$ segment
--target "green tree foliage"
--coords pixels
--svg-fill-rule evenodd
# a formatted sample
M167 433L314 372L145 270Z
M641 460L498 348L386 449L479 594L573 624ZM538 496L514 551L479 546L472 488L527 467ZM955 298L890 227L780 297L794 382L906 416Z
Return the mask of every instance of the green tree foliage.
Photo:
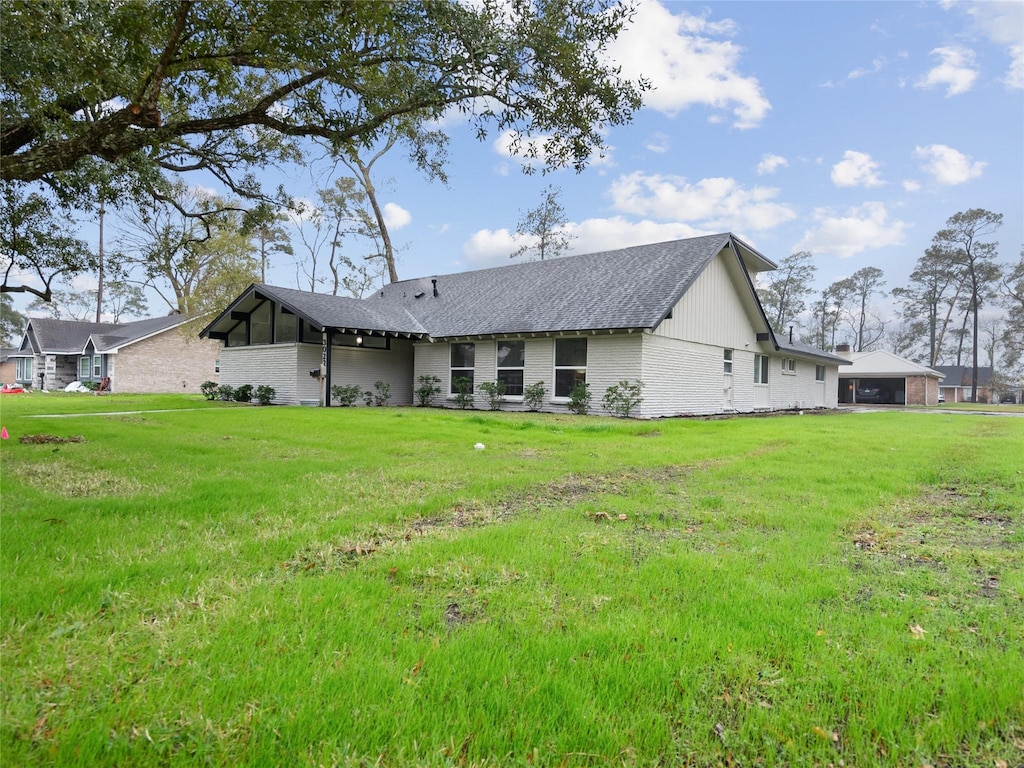
M243 225L243 214L239 209L228 206L224 201L175 181L167 197L142 210L127 215L131 228L122 236L123 267L136 277L136 281L153 289L165 302L169 309L193 316L223 308L250 284L258 281L259 274L251 240Z
M933 236L933 245L946 253L951 262L963 270L966 276L966 285L969 292L968 311L973 321L971 337L972 349L972 400L977 397L977 385L979 342L979 313L985 301L994 297L1000 284L1001 270L994 261L997 254L997 242L983 242L982 238L992 234L1002 223L1003 216L983 209L971 209L953 215L946 221L946 227Z
M558 198L561 192L557 187L550 185L544 190L541 204L523 213L516 230L517 239L524 240L523 244L511 254L509 258L515 258L526 254L537 255L542 262L546 258L555 258L567 251L573 238L564 228L568 220Z
M333 186L318 191L319 203L311 210L303 211L299 226L299 236L309 258L298 264L313 292L321 285L328 284L333 295L343 292L359 299L374 285L386 263L380 259L379 239L381 235L374 217L368 207L368 196L357 179L344 177L336 180ZM344 248L346 238L353 239L355 244L349 248ZM353 247L360 252L352 253Z
M336 150L377 145L398 118L421 124L457 108L485 139L490 128L509 130L526 155L543 156L547 166L584 168L608 127L630 121L648 84L624 79L604 52L633 14L631 7L606 0L541 0L535 3L379 2L290 2L258 0L126 0L117 3L82 0L8 0L0 5L3 68L0 72L0 173L6 190L27 204L48 188L62 204L81 211L97 209L105 168L116 164L118 187L162 194L162 176L205 170L239 198L285 200L261 189L254 172L267 166L301 159L314 138ZM65 275L88 268L89 253L69 242L57 253L19 250L15 269L6 271L3 290L30 290L17 276L41 258ZM22 238L38 239L55 228L42 224Z
M25 316L15 309L12 297L8 294L0 294L0 346L7 347L13 347L19 342L27 321Z
M930 368L940 364L943 344L952 323L954 311L960 300L964 284L963 268L953 260L948 250L932 245L918 260L910 276L909 286L895 288L891 294L900 303L902 315L908 326L907 335L926 340L927 349L923 359Z
M864 267L849 277L836 282L834 286L835 294L844 297L844 310L842 314L850 330L852 349L857 352L869 351L884 335L885 325L881 318L872 310L871 301L881 290L885 283L883 270L874 267Z
M1019 261L1008 271L1002 283L1003 301L1007 312L1006 325L1003 332L1002 341L1008 363L1012 366L1020 366L1024 359L1024 249L1022 249Z
M784 333L787 327L798 322L798 316L806 309L806 303L816 271L812 252L802 251L790 255L781 260L777 269L766 273L763 286L759 291L760 298L771 325L776 333Z

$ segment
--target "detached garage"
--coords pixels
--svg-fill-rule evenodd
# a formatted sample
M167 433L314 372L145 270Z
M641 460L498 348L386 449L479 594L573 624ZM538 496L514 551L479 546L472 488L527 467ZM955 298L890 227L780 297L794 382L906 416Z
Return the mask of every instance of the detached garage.
M888 352L882 351L851 353L848 345L837 345L836 354L851 361L851 366L840 368L838 403L843 404L938 405L939 383L943 377L942 373Z

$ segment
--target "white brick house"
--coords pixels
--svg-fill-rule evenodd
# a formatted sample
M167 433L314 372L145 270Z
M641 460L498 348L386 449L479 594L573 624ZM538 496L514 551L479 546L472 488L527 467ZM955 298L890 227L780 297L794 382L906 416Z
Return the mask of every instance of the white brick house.
M411 404L420 376L437 377L442 391L433 404L453 406L458 377L473 381L474 407L487 407L479 383L499 380L506 384L505 410L524 409L523 388L536 382L545 385L544 411L566 410L572 386L585 381L592 393L592 412L602 413L601 400L606 388L624 380L642 380L644 400L635 415L643 417L837 407L839 357L806 346L778 340L772 332L753 287L753 274L776 266L733 235L722 234L600 253L397 282L362 300L253 284L202 331L201 336L222 340L222 382L229 385L268 384L276 389L279 403L314 401L328 406L330 386L354 384L370 390L378 379L390 383L393 404Z

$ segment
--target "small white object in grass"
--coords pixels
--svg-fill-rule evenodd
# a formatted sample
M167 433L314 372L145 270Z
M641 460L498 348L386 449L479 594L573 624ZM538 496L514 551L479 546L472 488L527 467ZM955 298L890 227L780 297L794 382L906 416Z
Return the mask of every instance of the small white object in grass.
M474 446L475 450L480 451L486 450L485 449L485 445L482 443L477 442Z

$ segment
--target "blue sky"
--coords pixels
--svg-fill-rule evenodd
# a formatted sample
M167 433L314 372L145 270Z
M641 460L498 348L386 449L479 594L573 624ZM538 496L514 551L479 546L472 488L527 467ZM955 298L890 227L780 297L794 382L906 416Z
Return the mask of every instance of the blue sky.
M449 187L426 182L396 153L379 177L394 216L391 236L400 247L400 278L506 264L521 211L537 206L548 183L559 187L576 253L730 230L776 261L799 249L814 253L821 287L868 265L885 270L889 289L904 283L916 260L952 213L978 207L1005 214L998 236L1002 261L1016 261L1024 238L1024 3L802 2L735 2L712 4L645 2L613 53L627 73L649 76L656 87L633 122L608 132L609 153L580 174L570 170L526 176L497 135L479 143L470 130L455 123L445 126L452 138ZM294 270L274 276L294 281Z
M512 235L523 211L536 206L549 183L559 188L576 254L730 230L776 262L798 249L814 253L819 289L868 265L884 269L888 289L905 284L913 265L951 214L974 207L1005 214L997 237L1002 262L1016 262L1024 239L1024 2L737 2L702 4L648 1L640 3L635 22L610 52L627 74L648 77L655 86L632 123L607 132L608 152L580 175L571 170L525 176L503 137L494 133L479 142L471 129L453 119L443 125L451 137L448 187L425 180L397 148L377 166L375 178L398 252L401 279L506 264L517 243ZM310 169L288 168L267 175L298 198L315 198ZM295 287L296 266L279 260L267 282ZM154 315L166 309L153 301Z

